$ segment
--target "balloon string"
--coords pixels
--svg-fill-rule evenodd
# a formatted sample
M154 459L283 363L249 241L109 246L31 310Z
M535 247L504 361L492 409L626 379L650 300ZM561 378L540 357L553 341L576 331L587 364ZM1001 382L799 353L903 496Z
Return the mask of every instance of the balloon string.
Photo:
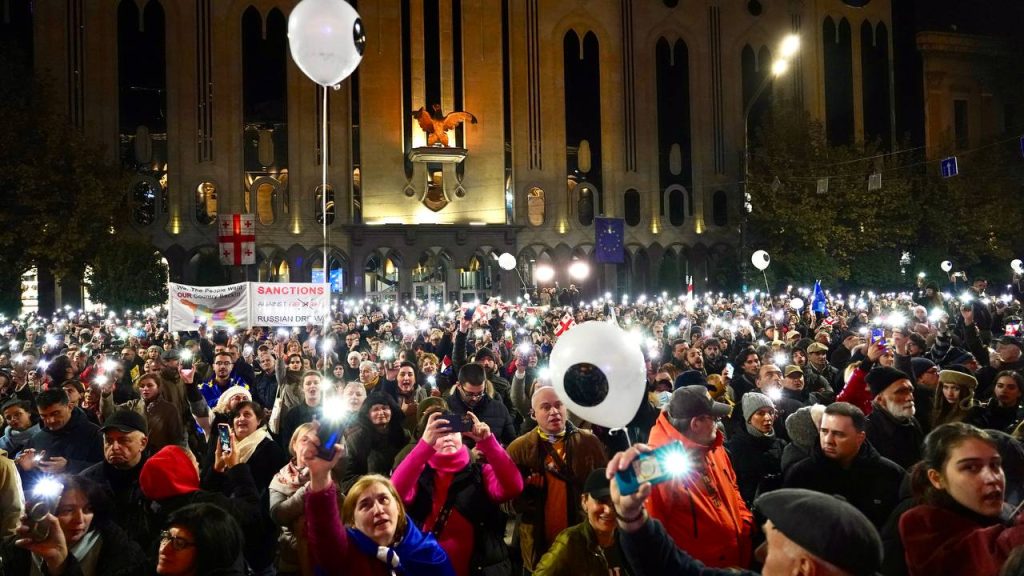
M329 273L328 250L327 222L328 218L327 211L327 176L328 154L328 87L322 86L323 97L321 131L321 159L322 169L321 196L322 210L321 214L322 226L323 254L323 274L324 282L329 283L330 279ZM323 317L323 335L326 336L329 325L330 308L328 308Z

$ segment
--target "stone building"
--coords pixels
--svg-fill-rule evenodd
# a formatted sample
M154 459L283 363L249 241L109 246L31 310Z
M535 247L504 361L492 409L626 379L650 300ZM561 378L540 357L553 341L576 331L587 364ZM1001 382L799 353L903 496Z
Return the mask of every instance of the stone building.
M324 277L324 230L328 246L328 273L346 295L384 298L435 297L447 299L519 294L538 264L550 263L560 286L576 281L586 294L678 292L690 276L698 289L724 286L736 278L738 233L745 214L742 183L746 135L773 99L795 99L825 124L832 141L895 140L891 4L890 0L355 0L366 35L366 52L356 73L328 94L327 190L322 187L322 90L302 74L289 55L286 20L297 2L279 0L4 0L4 30L30 30L36 69L56 81L72 122L98 141L134 176L125 193L125 216L164 254L174 280L197 284L233 280L305 281ZM217 214L245 212L256 214L257 264L245 268L217 266ZM411 112L438 104L442 112L466 110L478 119L450 131L454 152L425 147L425 136ZM597 215L625 219L625 258L622 264L592 263ZM772 62L787 34L798 34L802 42L786 73L772 80ZM591 262L591 274L583 280L568 277L568 264L577 259ZM494 256L508 251L517 257L518 270L502 271Z

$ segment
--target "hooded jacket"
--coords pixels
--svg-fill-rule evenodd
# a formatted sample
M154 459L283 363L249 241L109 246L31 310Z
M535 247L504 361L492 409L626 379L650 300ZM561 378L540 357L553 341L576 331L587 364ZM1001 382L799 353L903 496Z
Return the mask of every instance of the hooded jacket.
M655 486L647 504L649 515L661 522L678 547L710 567L748 567L751 561L753 516L744 502L738 487L736 474L723 444L724 436L719 431L710 447L695 443L675 428L663 411L650 433L649 444L653 449L675 440L680 441L690 456L695 469L690 474Z
M396 456L409 443L411 436L403 425L404 415L397 403L388 395L382 391L377 391L369 395L360 410L355 424L345 435L346 447L344 473L341 488L343 493L363 475L375 473L390 476ZM391 409L391 417L384 432L379 431L371 421L369 416L372 406L385 404Z

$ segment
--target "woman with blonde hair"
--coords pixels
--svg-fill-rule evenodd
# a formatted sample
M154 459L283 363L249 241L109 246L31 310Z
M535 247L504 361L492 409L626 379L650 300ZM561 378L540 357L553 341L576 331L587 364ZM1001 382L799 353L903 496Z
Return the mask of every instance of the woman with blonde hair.
M306 433L300 445L301 463L309 469L310 481L305 500L306 527L310 549L317 566L328 574L400 574L404 576L454 576L454 571L444 550L432 535L422 533L408 517L401 499L388 478L374 474L363 476L350 487L339 514L336 488L331 478L331 471L338 463L344 453L343 445L337 444L332 448L330 461L320 457L319 423L314 423L313 428Z
M269 507L271 518L281 529L278 538L276 569L279 576L313 576L313 567L309 561L308 542L305 529L304 500L309 484L309 473L307 468L300 463L302 438L313 428L313 423L306 423L297 427L291 438L288 446L290 459L271 480L269 488Z

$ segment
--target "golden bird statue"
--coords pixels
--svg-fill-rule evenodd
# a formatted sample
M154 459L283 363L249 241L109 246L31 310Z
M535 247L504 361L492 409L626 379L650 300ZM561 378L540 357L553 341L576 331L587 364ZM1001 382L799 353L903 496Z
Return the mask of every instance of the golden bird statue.
M456 128L459 124L468 120L470 123L477 124L477 119L473 114L463 111L455 111L446 115L442 114L440 105L436 103L433 107L433 113L427 111L424 106L411 113L413 117L417 119L420 127L427 135L427 146L438 146L449 147L449 142L447 132Z

